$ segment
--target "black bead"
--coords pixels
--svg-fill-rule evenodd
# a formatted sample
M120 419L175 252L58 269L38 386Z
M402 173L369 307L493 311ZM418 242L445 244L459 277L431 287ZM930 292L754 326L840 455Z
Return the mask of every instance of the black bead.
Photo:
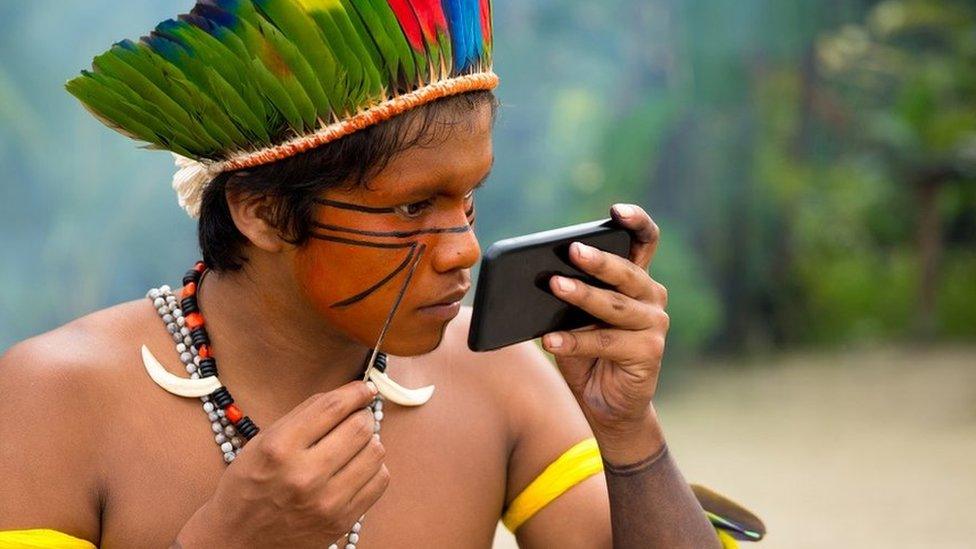
M385 372L387 365L387 357L384 353L380 352L377 356L376 360L374 364L374 368L381 373Z
M245 438L249 440L255 436L260 430L248 416L244 416L235 426L238 432L242 434Z
M209 339L208 335L206 331L202 326L190 331L191 342L198 348L203 345L209 345Z
M181 300L181 308L184 315L188 315L198 311L196 300L192 295Z
M234 399L226 388L222 387L210 394L211 401L214 403L217 408L223 408L233 403Z
M194 269L189 269L185 274L183 278L183 282L184 286L191 282L197 283L200 279L201 273L200 273Z
M201 360L197 371L201 377L209 377L217 375L217 367L216 362L213 358L209 357Z

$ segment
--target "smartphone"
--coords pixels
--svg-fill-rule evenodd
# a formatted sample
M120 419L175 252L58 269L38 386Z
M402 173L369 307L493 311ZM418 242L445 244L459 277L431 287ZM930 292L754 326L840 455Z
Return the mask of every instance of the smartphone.
M473 313L468 336L468 346L473 351L486 351L539 337L549 332L568 330L596 323L596 319L581 309L565 302L553 295L548 281L554 275L570 277L598 287L608 288L607 284L577 269L569 258L569 247L572 242L577 241L623 257L628 257L632 235L610 218L501 240L490 246L483 256L474 298Z

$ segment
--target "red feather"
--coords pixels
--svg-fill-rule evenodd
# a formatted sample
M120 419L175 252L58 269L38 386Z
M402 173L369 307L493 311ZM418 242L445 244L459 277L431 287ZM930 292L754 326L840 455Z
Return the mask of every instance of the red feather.
M486 46L491 44L492 32L491 23L491 9L490 0L480 0L480 8L482 32L482 38Z
M409 0L423 29L424 35L428 42L433 43L437 41L439 32L446 32L448 25L440 0Z
M410 5L409 0L387 0L390 6L394 12L410 44L415 50L424 51L424 45L421 27L413 8Z

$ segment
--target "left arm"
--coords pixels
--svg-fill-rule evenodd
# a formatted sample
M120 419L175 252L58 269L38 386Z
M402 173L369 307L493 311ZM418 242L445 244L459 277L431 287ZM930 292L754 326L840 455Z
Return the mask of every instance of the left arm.
M544 348L556 356L556 362L596 438L603 457L610 504L614 548L648 547L693 548L721 547L718 538L667 449L664 436L652 403L660 369L668 325L666 289L646 273L658 243L658 229L648 215L638 206L621 205L613 208L614 218L634 234L629 260L575 242L571 247L571 259L582 270L611 285L614 289L602 289L564 277L553 277L549 284L556 296L583 309L603 322L597 325L572 331L547 334L543 339Z

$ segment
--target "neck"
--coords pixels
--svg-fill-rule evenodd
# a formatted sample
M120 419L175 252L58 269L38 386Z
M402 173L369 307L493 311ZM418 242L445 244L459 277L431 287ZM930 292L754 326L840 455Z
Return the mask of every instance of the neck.
M362 378L364 364L371 348L349 339L329 328L296 293L287 291L293 285L250 271L246 270L225 273L207 272L198 289L199 307L205 319L222 381L234 395L248 396L261 402L247 403L250 408L258 407L277 417L315 393L329 391L353 380Z

